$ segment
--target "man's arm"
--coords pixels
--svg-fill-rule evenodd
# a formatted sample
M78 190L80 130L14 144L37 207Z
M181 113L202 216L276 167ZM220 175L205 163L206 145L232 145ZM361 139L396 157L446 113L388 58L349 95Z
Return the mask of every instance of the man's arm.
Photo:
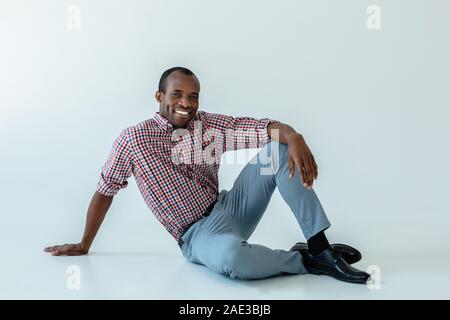
M87 254L96 235L113 200L114 195L118 193L120 189L126 188L128 184L127 179L132 175L133 171L132 151L128 141L127 128L121 132L118 138L114 141L112 149L105 164L102 169L95 193L92 198L88 209L84 234L80 243L72 244L67 244L44 248L45 252L50 252L54 255L80 255Z
M278 122L278 121L266 118L258 119L246 116L242 117L236 117L214 113L202 112L206 119L209 130L212 130L213 135L217 135L219 142L222 142L222 153L229 151L233 151L241 149L256 148L260 148L266 144L270 139L267 134L267 127L269 123Z
M88 209L85 228L81 242L74 244L70 244L58 245L45 248L44 251L49 252L54 256L65 255L82 255L87 254L94 239L113 200L113 196L106 196L96 191L92 198Z
M290 177L291 179L295 172L295 166L299 169L302 184L308 189L311 189L313 184L313 180L317 179L318 173L317 165L313 156L302 135L298 133L291 127L289 125L278 122L269 124L267 127L268 134L272 140L275 140L281 143L288 145L288 162L290 170Z

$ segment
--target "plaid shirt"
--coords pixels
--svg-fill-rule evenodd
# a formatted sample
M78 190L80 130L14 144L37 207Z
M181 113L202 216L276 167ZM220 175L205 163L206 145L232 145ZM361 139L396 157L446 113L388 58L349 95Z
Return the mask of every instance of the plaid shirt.
M100 179L95 190L106 196L113 196L128 184L127 179L133 174L145 202L156 217L173 237L178 241L186 228L191 224L200 219L205 211L218 197L218 173L221 154L226 151L261 147L271 140L267 132L267 125L278 121L265 118L260 120L248 117L235 117L198 111L185 129L174 130L173 126L157 112L152 118L125 129L114 142L108 158L101 171Z

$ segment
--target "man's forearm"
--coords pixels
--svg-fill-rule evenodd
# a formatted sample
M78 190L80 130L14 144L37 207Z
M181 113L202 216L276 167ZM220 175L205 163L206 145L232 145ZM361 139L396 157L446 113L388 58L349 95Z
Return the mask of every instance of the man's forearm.
M83 236L81 243L85 249L89 249L96 235L113 200L113 196L106 196L96 191L92 198L88 209L85 228Z
M290 138L295 137L299 137L303 138L301 134L296 132L292 127L286 124L282 123L271 123L267 128L268 134L271 138L272 139L284 144L288 144Z

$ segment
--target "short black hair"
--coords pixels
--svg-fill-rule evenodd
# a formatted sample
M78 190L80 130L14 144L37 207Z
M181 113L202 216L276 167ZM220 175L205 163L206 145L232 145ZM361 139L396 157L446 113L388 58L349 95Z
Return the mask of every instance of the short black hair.
M158 89L161 92L165 93L166 89L166 85L168 76L172 73L176 71L179 71L187 75L196 77L198 82L198 79L192 71L184 67L178 67L173 67L163 72L160 79Z

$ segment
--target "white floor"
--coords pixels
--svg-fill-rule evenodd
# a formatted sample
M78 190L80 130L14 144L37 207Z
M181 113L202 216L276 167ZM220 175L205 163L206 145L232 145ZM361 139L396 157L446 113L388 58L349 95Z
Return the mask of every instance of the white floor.
M398 228L400 221L377 221L374 226L366 226L359 219L352 223L343 215L329 214L334 224L327 234L331 242L342 242L356 245L363 253L363 260L356 265L363 270L374 264L380 271L380 284L378 289L338 281L324 276L304 275L285 276L255 281L234 280L185 261L175 242L146 209L134 185L130 185L130 190L117 198L94 244L90 255L78 257L53 257L41 251L44 246L74 241L79 238L84 222L84 211L80 210L87 207L86 197L89 193L75 197L71 200L76 205L67 205L67 199L44 197L45 189L26 201L6 201L11 205L8 212L22 213L11 216L9 222L1 225L2 258L0 268L0 298L5 299L300 299L449 299L450 277L448 273L450 269L449 246L440 236L448 229L449 221L442 221L441 226L427 225L426 219L412 218L407 228ZM288 248L296 241L301 240L295 221L279 195L275 194L266 214L250 240L276 248ZM80 272L79 289L75 280L76 271L70 267L75 265ZM421 234L421 230L428 230L426 235Z
M39 246L33 245L26 250L15 248L22 252L13 259L2 260L2 278L0 298L5 299L297 299L301 300L308 299L448 299L450 283L448 272L450 268L450 261L429 257L418 260L403 256L376 252L372 252L371 261L382 261L380 289L371 289L364 285L347 284L324 276L303 275L285 276L253 281L234 280L212 272L202 266L191 264L185 261L175 248L165 252L157 249L144 251L132 250L128 252L109 250L94 251L90 256L74 257L52 257L39 252ZM80 271L79 289L69 273L72 265L78 266ZM362 262L357 265L364 269L368 266L368 262Z

